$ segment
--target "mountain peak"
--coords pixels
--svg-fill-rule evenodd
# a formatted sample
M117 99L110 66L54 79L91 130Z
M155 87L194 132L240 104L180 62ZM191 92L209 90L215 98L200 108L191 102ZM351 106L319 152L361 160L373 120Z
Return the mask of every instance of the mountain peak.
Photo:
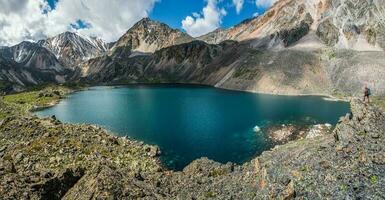
M152 21L155 21L153 20L152 19L148 17L145 17L143 18L137 22L140 23L144 23Z
M106 43L100 39L96 38L86 37L81 36L73 32L67 31L50 38L38 42L40 45L48 49L55 54L57 58L61 61L67 66L74 68L80 63L91 58L98 56L107 51L108 48Z
M137 51L145 53L150 53L160 49L174 45L192 41L194 39L187 34L177 29L173 29L166 24L153 20L149 18L144 18L139 21L126 32L114 45L113 49L124 47L125 48L129 48L130 51Z
M81 37L81 36L74 32L68 31L66 31L64 32L52 37L53 38L76 38Z

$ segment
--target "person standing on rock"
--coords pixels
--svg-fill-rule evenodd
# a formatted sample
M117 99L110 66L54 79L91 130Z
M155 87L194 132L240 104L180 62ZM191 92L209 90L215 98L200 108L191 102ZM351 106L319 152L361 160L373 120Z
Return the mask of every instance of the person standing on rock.
M367 102L370 103L370 99L369 98L371 94L371 92L370 87L369 89L366 85L364 92L364 100L363 101L365 102L367 98Z

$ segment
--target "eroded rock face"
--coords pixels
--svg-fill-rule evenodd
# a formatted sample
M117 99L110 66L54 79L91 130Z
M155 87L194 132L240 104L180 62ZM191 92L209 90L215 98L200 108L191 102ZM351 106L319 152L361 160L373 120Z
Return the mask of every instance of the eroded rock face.
M198 38L209 43L218 43L225 40L250 41L257 47L277 48L281 48L281 42L286 47L292 45L310 32L316 32L318 36L327 46L344 49L352 49L361 51L376 50L384 51L384 29L382 21L385 14L384 12L385 4L384 0L369 1L365 0L280 0L275 3L264 15L246 20L238 25L226 30L217 30ZM281 35L278 41L273 35Z
M321 22L317 29L317 36L319 36L322 41L323 41L330 46L333 46L337 44L339 40L339 31L335 25L329 20L331 19L324 20L326 21Z

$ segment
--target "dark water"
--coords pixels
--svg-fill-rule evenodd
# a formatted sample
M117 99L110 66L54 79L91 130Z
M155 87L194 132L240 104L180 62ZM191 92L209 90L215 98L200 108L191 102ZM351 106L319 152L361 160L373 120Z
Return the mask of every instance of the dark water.
M322 123L336 124L338 118L349 111L349 103L325 101L322 97L309 96L305 97L294 97L265 95L223 90L210 87L179 85L165 85L161 86L136 86L113 88L115 87L95 87L90 90L74 93L54 107L37 112L38 116L48 116L55 115L60 121L75 123L90 123L100 125L114 132L120 136L127 136L146 143L158 145L162 151L161 159L166 166L173 169L181 169L193 160L202 157L206 157L224 163L229 161L237 163L245 162L263 151L272 147L272 143L267 139L264 133L256 133L252 130L256 125L264 127L272 123L289 123L294 121L305 124Z

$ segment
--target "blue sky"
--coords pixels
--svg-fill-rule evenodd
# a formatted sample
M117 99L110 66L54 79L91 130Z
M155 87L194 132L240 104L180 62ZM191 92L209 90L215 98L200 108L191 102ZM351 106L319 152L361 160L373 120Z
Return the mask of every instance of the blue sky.
M108 42L116 41L120 37L139 20L146 17L165 23L174 28L179 29L195 37L205 34L219 28L227 28L253 16L257 13L261 16L276 0L17 0L8 0L0 1L0 45L13 45L25 40L34 41L51 37L66 31L72 31L84 36L88 36L99 37Z
M167 24L173 28L181 29L183 32L182 23L181 25L182 20L193 13L200 13L207 4L207 0L158 0L155 4L154 8L149 14L150 18ZM252 17L256 14L263 14L267 8L262 6L258 7L255 0L245 0L242 9L238 14L232 0L223 0L218 2L218 6L226 10L226 15L222 18L221 22L220 27L227 28L237 24L246 19ZM47 0L47 1L51 8L55 9L55 5L58 0Z
M161 21L166 23L172 27L181 29L181 22L186 16L190 15L195 12L201 12L203 7L207 4L204 0L163 0L160 2L156 3L154 8L150 15L151 18L156 20ZM234 6L231 0L225 0L219 3L219 7L224 7L227 13L226 16L223 17L221 27L230 27L237 24L242 21L253 16L254 13L264 14L265 8L261 7L257 8L255 1L246 0L240 13L238 15Z

